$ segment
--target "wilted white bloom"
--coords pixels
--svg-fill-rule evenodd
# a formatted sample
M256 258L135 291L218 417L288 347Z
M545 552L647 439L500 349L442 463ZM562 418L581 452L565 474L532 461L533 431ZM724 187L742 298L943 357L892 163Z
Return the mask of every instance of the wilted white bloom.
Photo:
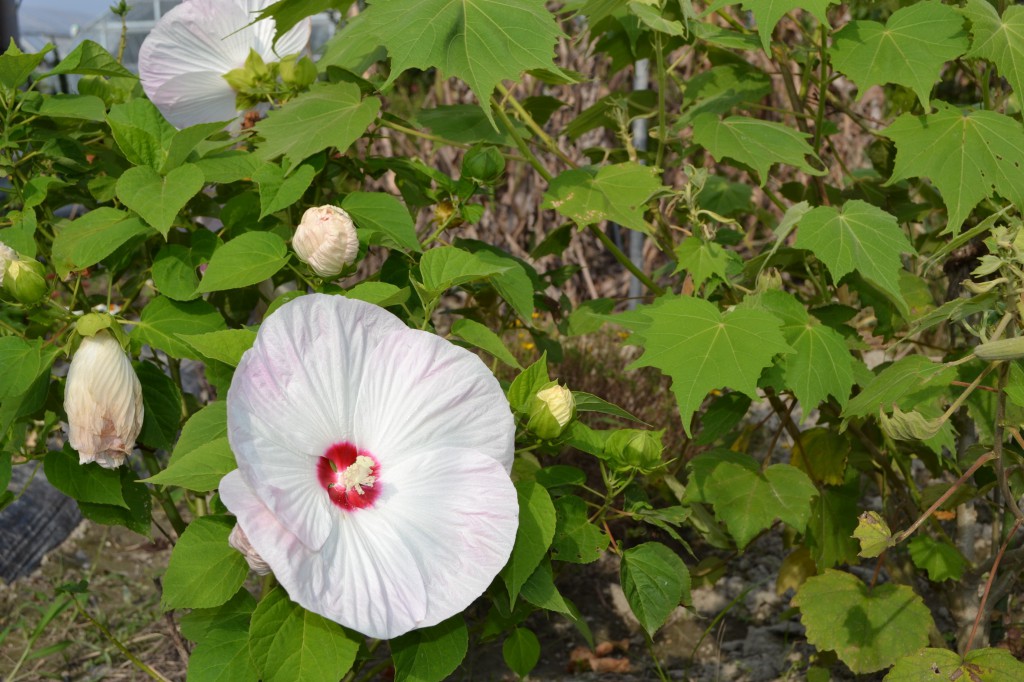
M100 331L93 336L84 338L73 358L67 375L64 406L68 419L68 436L71 447L79 453L81 465L96 461L103 468L114 468L121 465L132 450L141 428L144 414L141 385L128 357L117 340L106 331Z
M337 207L329 205L307 209L296 229L292 244L295 252L303 262L307 263L316 274L322 277L332 277L338 275L344 268L355 260L358 250L358 239L354 224L348 213Z
M257 13L275 0L186 0L162 16L143 43L139 53L139 74L145 92L173 126L183 128L202 123L231 120L239 115L235 91L224 78L229 72L243 67L252 49L266 62L278 61L283 56L301 52L308 42L311 28L309 19L302 20L274 45L275 22L271 20L253 21Z
M0 285L2 285L4 280L4 273L10 263L19 259L18 253L13 249L0 242Z
M241 527L237 524L232 530L228 539L229 545L241 553L244 557L252 570L259 575L266 575L270 573L271 569L253 547Z
M227 396L228 434L239 468L223 477L219 487L222 502L236 515L238 525L295 603L373 638L390 639L416 628L432 626L462 611L487 588L510 557L518 525L518 499L509 474L513 460L515 421L498 381L477 356L433 334L412 329L380 307L338 296L311 294L286 303L263 322L255 342L239 363Z

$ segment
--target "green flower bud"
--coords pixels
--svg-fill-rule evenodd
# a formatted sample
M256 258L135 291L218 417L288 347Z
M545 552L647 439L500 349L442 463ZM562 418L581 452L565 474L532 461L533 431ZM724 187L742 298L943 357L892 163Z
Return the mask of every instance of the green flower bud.
M634 429L622 429L611 434L606 442L605 451L613 467L618 471L632 470L642 474L650 474L662 465L662 453L664 447L662 441L664 430L654 431Z
M317 69L313 62L307 57L300 57L297 55L292 55L282 60L279 64L279 73L284 84L297 88L305 88L312 84L317 78Z
M756 284L756 293L763 293L772 290L781 290L783 282L780 271L776 268L772 267L764 270L758 274Z
M48 288L45 277L45 270L42 264L32 259L17 259L8 263L2 279L4 289L19 302L29 305L34 304L45 298L48 292Z
M505 158L497 148L484 145L475 145L466 152L463 160L461 176L475 181L482 185L494 185L499 182L505 170Z
M528 408L529 420L527 426L529 430L542 439L549 440L558 437L575 417L576 413L575 401L572 393L567 387L559 386L556 382L552 381L540 389L533 397Z

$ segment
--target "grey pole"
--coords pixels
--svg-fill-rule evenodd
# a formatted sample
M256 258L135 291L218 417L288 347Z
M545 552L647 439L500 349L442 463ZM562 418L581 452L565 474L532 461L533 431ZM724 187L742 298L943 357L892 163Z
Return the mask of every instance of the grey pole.
M629 230L628 255L632 263L642 270L643 267L643 251L645 238L644 234L635 230ZM638 118L632 122L632 133L633 145L637 151L646 151L648 147L648 120L644 118ZM637 61L634 67L633 90L640 91L649 89L649 59L644 58ZM629 286L629 299L626 307L631 310L635 308L639 299L644 294L644 289L641 283L635 276L631 274Z

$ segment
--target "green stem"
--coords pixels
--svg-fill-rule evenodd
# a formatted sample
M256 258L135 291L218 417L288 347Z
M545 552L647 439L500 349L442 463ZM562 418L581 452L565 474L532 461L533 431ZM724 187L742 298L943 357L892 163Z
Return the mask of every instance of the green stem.
M553 176L533 153L521 136L499 102L492 98L491 103L492 109L505 128L507 132L511 135L516 146L530 165L538 172L545 181L549 184L554 180Z
M497 90L502 94L503 100L508 102L516 112L519 117L528 128L535 133L543 143L546 149L554 154L571 168L576 168L579 166L561 150L556 143L533 118L531 114L512 96L510 92L502 83L497 83Z
M183 534L187 526L173 502L168 496L159 492L155 486L151 492L159 502L176 533L179 537ZM144 461L151 477L156 475L161 469L157 460L153 452L143 449L142 452Z
M645 273L629 259L597 225L592 224L587 226L591 231L597 237L613 256L613 257L639 280L652 292L657 296L663 295L666 290L657 284Z
M663 49L662 34L656 31L655 34L656 74L658 105L658 125L657 148L654 167L660 171L663 162L666 145L665 140L667 133L666 88L667 88Z
M828 33L824 23L820 27L821 38L819 59L820 63L818 107L816 112L813 145L816 155L820 156L823 133L828 84L829 86L827 68L828 63L827 50Z

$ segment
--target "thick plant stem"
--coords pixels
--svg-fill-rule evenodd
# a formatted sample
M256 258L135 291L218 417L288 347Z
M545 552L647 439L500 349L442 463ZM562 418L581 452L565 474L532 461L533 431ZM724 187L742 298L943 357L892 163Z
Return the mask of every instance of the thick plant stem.
M663 295L666 291L654 282L650 277L636 266L614 243L597 225L591 223L588 227L591 231L609 251L615 258L620 263L649 289L653 293L657 296Z
M104 635L104 637L118 648L134 665L153 679L162 682L170 682L167 678L155 670L139 659L103 625L82 608L77 599L73 598L71 600L79 614L85 618Z

